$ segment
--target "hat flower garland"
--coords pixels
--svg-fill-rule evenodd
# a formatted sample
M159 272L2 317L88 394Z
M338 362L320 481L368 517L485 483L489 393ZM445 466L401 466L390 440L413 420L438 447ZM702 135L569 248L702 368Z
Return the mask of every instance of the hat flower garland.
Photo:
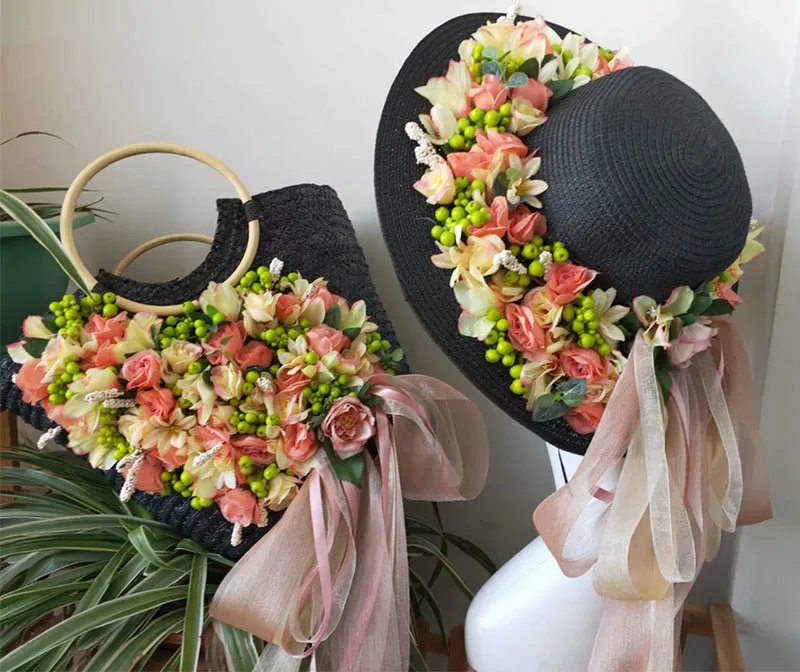
M634 65L626 49L606 50L571 32L562 39L542 18L516 23L517 6L506 15L481 27L458 46L459 60L451 60L446 74L414 90L433 104L429 113L406 125L406 132L417 144L416 159L428 169L413 186L433 207L430 234L439 252L430 258L435 266L452 271L449 283L462 310L458 324L459 333L486 344L485 360L508 368L511 391L523 398L535 422L562 418L578 434L593 434L627 359L636 332L643 328L645 340L656 346L655 363L662 395L669 400L672 368L685 366L691 356L707 349L716 332L710 325L711 316L729 314L740 300L732 288L742 275L741 266L765 250L757 238L761 231L754 219L744 250L730 268L697 288L678 287L661 307L646 295L635 298L632 307L617 303L617 290L597 287L598 272L574 261L564 243L547 239L547 218L540 212L548 185L536 176L546 156L530 153L521 138L547 121L547 105L591 81Z
M119 470L126 478L120 497L127 501L135 490L166 496L179 493L197 509L217 506L234 527L232 544L238 544L243 526L266 525L269 513L289 506L322 450L338 477L359 485L364 467L363 449L376 433L370 376L394 373L393 366L404 354L381 337L375 324L368 321L365 301L350 303L329 291L323 278L309 282L294 272L282 275L282 262L276 258L268 268L263 266L244 275L236 287L212 282L199 298L200 310L188 301L183 316L158 317L145 311L132 315L118 311L113 293L92 294L78 300L72 293L49 305L53 317L28 316L23 325L24 340L7 348L14 361L23 365L14 379L27 403L41 403L50 418L67 431L69 449L88 458L93 467Z

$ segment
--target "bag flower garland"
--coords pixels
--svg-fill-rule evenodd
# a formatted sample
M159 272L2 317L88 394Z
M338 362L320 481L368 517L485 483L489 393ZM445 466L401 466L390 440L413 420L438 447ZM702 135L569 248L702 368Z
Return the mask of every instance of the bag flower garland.
M564 243L547 240L547 221L541 210L548 185L536 177L544 158L529 152L521 139L547 120L547 105L588 82L634 64L627 50L606 50L571 32L562 39L541 17L516 24L513 13L481 27L458 47L459 61L451 60L445 77L434 77L415 90L433 105L429 113L406 125L406 133L417 143L416 158L428 170L413 186L435 207L430 234L439 250L430 260L438 267L451 270L450 285L462 310L458 325L459 333L486 344L485 360L508 368L511 390L524 398L535 422L562 418L579 435L595 432L638 329L643 328L648 342L659 347L654 354L662 393L668 400L672 368L684 367L692 356L707 349L716 332L709 318L730 313L740 300L732 287L742 276L741 266L765 250L756 239L762 230L755 221L740 257L718 277L696 288L677 287L662 306L646 295L635 298L632 307L616 303L617 290L595 287L597 272L572 260Z
M310 282L293 272L282 276L282 262L276 259L270 266L247 272L237 287L212 282L199 298L199 311L189 301L182 317L159 318L149 312L118 312L113 293L95 294L78 300L72 293L49 305L53 318L29 316L23 324L24 341L8 346L11 357L22 366L14 379L26 403L43 405L49 418L68 431L68 447L99 469L117 468L126 478L120 497L127 500L135 490L164 495L179 493L197 509L216 506L234 527L232 543L238 543L243 526L266 525L269 511L282 511L292 502L318 451L324 451L338 477L359 484L364 465L363 451L376 432L369 378L391 373L404 354L380 336L376 325L368 320L365 301L349 302L329 291L323 278Z

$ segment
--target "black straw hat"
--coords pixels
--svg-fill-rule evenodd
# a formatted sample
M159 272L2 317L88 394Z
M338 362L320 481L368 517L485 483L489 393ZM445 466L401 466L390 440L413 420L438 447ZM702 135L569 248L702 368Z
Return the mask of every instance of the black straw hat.
M276 256L308 278L325 277L331 290L352 302L362 298L366 303L371 320L377 324L383 336L396 344L394 330L374 288L365 259L348 216L335 191L327 186L304 184L258 194L252 198L258 207L261 228L254 266L268 264ZM198 268L183 278L161 283L144 283L103 271L98 274L98 292L111 291L138 301L160 306L194 299L208 286L209 280L222 281L232 273L242 257L247 240L248 219L241 201L234 198L217 200L218 222L210 251ZM223 516L218 507L196 510L181 495L160 496L137 491L132 499L181 534L230 559L238 560L280 519L282 512L271 512L268 526L260 528L252 524L244 529L241 542L237 547L230 544L232 525ZM24 403L20 389L11 380L19 368L7 354L0 358L0 409L8 410L37 429L44 431L56 426L47 416L43 407ZM118 492L123 486L123 477L113 468L104 473ZM408 373L403 360L396 365L396 373ZM67 434L62 431L57 440L66 444Z
M694 287L724 271L734 261L744 246L753 207L740 155L722 123L698 93L666 72L647 67L632 67L591 81L549 105L546 122L524 138L529 151L538 149L543 161L537 177L547 181L548 189L541 197L549 236L566 244L574 260L599 272L598 285L616 287L619 299L628 304L636 295L648 295L661 302L679 285ZM415 159L414 144L406 135L405 126L430 110L430 104L413 89L446 72L449 59L458 59L459 44L481 26L499 19L497 14L469 14L448 21L428 34L407 58L391 87L379 126L375 157L375 189L382 230L406 298L427 330L458 368L507 414L555 446L583 455L592 436L575 434L563 420L535 423L522 400L509 389L507 371L484 360L485 346L479 341L461 336L458 331L459 306L448 283L448 272L435 267L429 258L438 251L429 233L432 208L412 187L425 170ZM563 38L570 31L550 23L550 27Z

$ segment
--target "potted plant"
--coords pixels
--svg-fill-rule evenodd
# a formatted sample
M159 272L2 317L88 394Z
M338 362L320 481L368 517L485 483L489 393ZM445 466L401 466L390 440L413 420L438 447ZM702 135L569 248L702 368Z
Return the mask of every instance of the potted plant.
M4 349L7 344L16 341L19 335L19 326L27 315L43 308L54 298L63 294L67 287L68 279L46 250L18 223L4 211L0 211L0 302L2 316L0 323L0 350ZM67 188L46 186L9 189L4 190L28 200L30 206L57 236L59 229L60 204L52 202L53 194L65 192ZM77 206L73 226L79 228L93 223L97 218L106 219L109 212L96 206L103 201L102 197L91 202ZM43 135L58 138L52 134L38 131L29 131L3 141L0 146L31 135ZM29 281L31 268L37 269L35 281Z

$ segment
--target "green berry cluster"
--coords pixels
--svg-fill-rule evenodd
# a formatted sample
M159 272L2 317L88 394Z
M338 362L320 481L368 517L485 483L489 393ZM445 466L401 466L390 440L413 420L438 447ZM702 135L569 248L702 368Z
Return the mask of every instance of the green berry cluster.
M491 215L486 206L480 201L472 199L475 191L479 192L482 200L485 190L485 185L483 181L477 179L470 182L464 177L460 177L455 180L457 191L452 207L442 206L436 209L434 216L437 224L433 226L430 232L432 237L443 245L449 247L455 245L455 228L460 225L465 230L470 226L480 227L491 220Z
M354 396L357 394L355 390L346 390L347 386L351 384L351 378L346 374L341 374L334 381L319 383L313 380L310 385L303 390L303 396L310 405L311 409L313 415L321 415L338 399L348 394Z
M605 341L599 331L599 322L594 309L595 303L592 297L578 293L575 300L571 303L564 306L562 313L562 317L576 337L579 345L583 348L596 350L602 356L608 356L611 352L611 345Z
M474 147L477 130L505 132L510 122L511 108L511 103L505 102L496 110L486 111L479 107L473 108L466 117L459 118L457 122L459 131L449 138L446 147L446 151L467 151Z
M258 498L263 498L267 496L268 482L277 476L280 470L276 464L270 464L265 467L254 467L252 460L248 455L244 455L239 458L238 463L240 471L245 477L251 491Z
M507 338L509 323L498 308L491 308L485 316L494 323L494 327L483 341L489 347L485 353L485 360L490 363L501 363L510 370L513 380L511 388L516 394L521 394L525 391L520 381L521 367L518 354L513 345Z
M574 55L569 49L561 53L562 48L560 44L552 44L553 52L562 56L562 61L565 66L571 61ZM592 69L586 66L579 66L570 77L573 79L581 75L591 77L593 73ZM610 61L614 55L611 50L599 48L598 50L600 54L606 61Z
M286 329L284 326L279 326L262 331L259 336L270 347L277 350L287 348L290 339L295 340L301 335L307 333L311 327L310 321L306 318L301 318L297 326ZM307 362L310 364L316 363L315 362Z
M394 364L402 359L401 353L398 353L397 349L393 349L391 344L387 339L383 338L378 331L374 331L365 335L368 353L377 355L382 369L389 375L395 375Z
M165 318L158 336L159 344L162 349L168 347L173 340L177 339L192 342L205 342L208 338L214 324L218 324L226 320L221 313L216 313L213 319L198 311L193 302L188 301L183 304L184 317L172 316Z
M113 456L114 460L118 461L127 455L133 452L133 449L127 441L118 430L117 425L118 418L123 409L111 409L101 408L100 417L101 428L97 437L97 443L108 449L114 449Z
M163 486L162 495L167 496L176 493L187 499L191 498L190 505L196 510L213 506L214 500L198 497L193 495L192 487L193 481L191 474L183 470L176 470L172 472L164 470L161 474L161 479Z
M478 43L473 48L472 54L473 62L469 67L474 78L480 83L482 79L482 70L481 63L485 61L494 60L485 57L483 53L485 45ZM523 57L513 57L510 53L503 56L502 61L506 65L505 75L509 76L518 71L525 61Z
M255 270L250 270L242 277L236 287L237 290L241 295L249 291L257 293L262 293L271 287L273 283L272 274L266 266L260 266Z
M531 279L529 275L515 271L502 269L498 272L501 274L501 281L503 285L510 287L514 287L514 286L523 288L528 287L531 283Z
M68 338L77 339L83 326L92 313L100 313L105 317L110 318L118 315L118 309L115 304L117 296L110 292L101 295L93 291L91 295L84 297L78 301L74 294L65 294L60 301L54 301L49 304L49 310L54 314L53 323L57 329L57 333Z
M528 263L528 272L530 276L540 278L544 277L546 270L544 264L538 259L543 251L551 252L553 256L553 261L557 263L564 263L569 260L570 255L567 249L562 242L557 241L551 245L545 243L541 236L536 235L527 243L522 246L516 245L510 245L509 250L523 263Z
M50 403L61 405L74 396L74 392L68 389L68 385L74 380L78 378L82 375L78 359L75 355L69 355L64 360L65 364L65 368L63 372L55 377L53 381L47 385L47 390Z

